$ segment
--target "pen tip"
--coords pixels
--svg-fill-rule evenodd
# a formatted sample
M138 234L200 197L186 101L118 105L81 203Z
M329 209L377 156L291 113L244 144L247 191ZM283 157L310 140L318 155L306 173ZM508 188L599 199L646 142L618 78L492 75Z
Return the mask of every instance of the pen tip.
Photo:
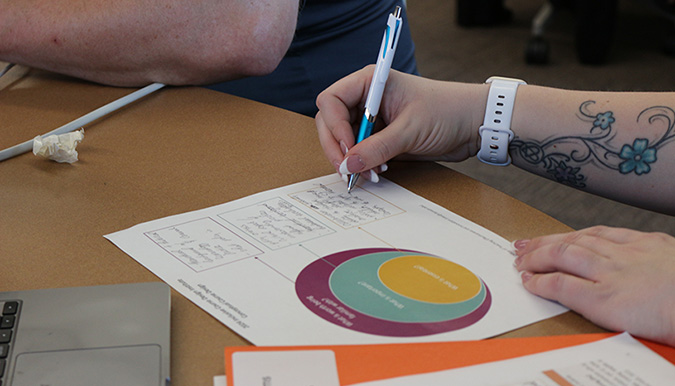
M356 185L357 179L358 181L359 174L357 173L358 174L353 174L349 175L347 191L349 194L351 191Z

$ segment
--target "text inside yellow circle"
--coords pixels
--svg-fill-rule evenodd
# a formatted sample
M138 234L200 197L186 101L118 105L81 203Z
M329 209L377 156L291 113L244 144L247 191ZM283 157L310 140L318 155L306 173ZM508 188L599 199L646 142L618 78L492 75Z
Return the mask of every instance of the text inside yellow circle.
M465 268L450 261L436 257L419 255L409 255L392 259L382 264L379 269L378 274L383 284L393 291L401 295L415 300L434 303L455 303L465 301L472 298L478 294L481 288L481 283L477 276Z

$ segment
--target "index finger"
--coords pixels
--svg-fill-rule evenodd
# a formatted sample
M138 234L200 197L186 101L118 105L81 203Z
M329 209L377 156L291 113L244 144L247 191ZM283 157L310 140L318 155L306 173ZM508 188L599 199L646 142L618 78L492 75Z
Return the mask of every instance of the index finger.
M322 122L322 126L317 128L320 132L320 136L325 140L333 140L337 143L343 141L347 147L353 146L355 142L354 131L354 123L360 115L360 111L365 102L370 81L372 77L373 70L373 66L369 66L350 75L349 75L330 86L319 95L316 102Z
M640 232L628 229L603 226L594 226L577 231L541 236L528 241L524 247L518 250L518 253L526 254L536 249L555 244L568 243L580 243L592 250L595 245L595 241L588 241L599 239L620 245L629 243L639 238L641 234Z

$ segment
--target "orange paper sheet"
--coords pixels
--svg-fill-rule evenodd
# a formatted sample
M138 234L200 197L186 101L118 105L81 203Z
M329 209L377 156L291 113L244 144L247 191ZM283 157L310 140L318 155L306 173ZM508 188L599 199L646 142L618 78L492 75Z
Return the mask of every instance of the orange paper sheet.
M584 334L580 335L495 339L475 341L445 342L398 344L318 346L269 347L257 347L253 346L225 348L225 363L228 385L234 385L232 370L232 354L236 352L249 351L331 350L335 353L340 385L345 386L363 382L402 376L438 371L518 357L590 342L609 337L616 334ZM646 345L675 365L675 348L641 340Z

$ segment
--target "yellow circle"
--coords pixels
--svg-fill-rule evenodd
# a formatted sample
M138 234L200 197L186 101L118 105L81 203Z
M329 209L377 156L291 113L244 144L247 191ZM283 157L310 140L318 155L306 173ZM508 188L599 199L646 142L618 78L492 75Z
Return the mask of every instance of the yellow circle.
M383 284L393 291L401 295L415 300L441 304L462 302L470 299L478 294L482 286L480 280L469 270L450 261L436 257L419 255L408 255L392 259L382 264L379 269L378 274Z

